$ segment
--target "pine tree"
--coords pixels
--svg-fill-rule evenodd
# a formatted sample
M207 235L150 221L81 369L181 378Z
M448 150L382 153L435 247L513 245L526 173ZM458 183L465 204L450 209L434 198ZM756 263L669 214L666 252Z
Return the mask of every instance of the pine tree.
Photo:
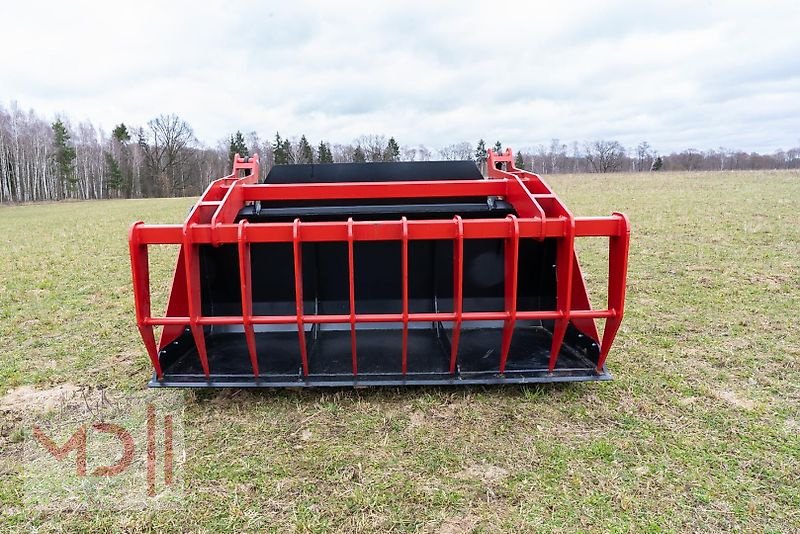
M275 140L272 146L274 165L283 165L289 163L288 156L288 152L285 147L285 144L278 132L276 132Z
M663 164L663 160L659 155L653 162L651 166L651 171L658 171L662 168Z
M286 164L295 164L295 156L292 150L291 142L287 139L284 139L282 146L283 153L285 154Z
M111 153L107 151L104 152L105 161L108 173L107 186L109 190L119 191L123 185L123 174L119 164Z
M302 135L299 142L299 160L295 163L314 163L314 157L313 150L306 137Z
M500 154L502 151L502 146L499 140L495 142L495 144L493 149L495 153L496 154Z
M480 139L477 146L475 153L475 160L480 164L484 164L487 160L488 154L486 148L484 140Z
M319 163L333 163L333 159L331 151L328 145L323 141L321 141L318 148L318 159Z
M235 134L230 137L229 160L232 162L235 155L238 154L242 157L246 157L249 156L249 152L245 142L244 136L241 132L237 130Z
M119 191L126 197L132 196L134 187L134 171L130 148L128 144L131 139L130 132L124 123L121 123L112 130L112 139L119 147L119 154L118 152L119 161L115 160L120 170L121 182L119 186L114 188Z
M131 137L129 131L124 123L120 123L120 124L116 126L112 132L112 137L122 144L129 142Z
M76 153L75 148L69 145L70 135L62 121L59 119L51 125L54 135L54 147L55 151L54 158L56 165L57 174L70 190L76 185L77 181L74 171L73 165L76 158Z
M358 163L362 163L366 162L366 157L364 152L361 146L356 146L356 147L353 152L353 162Z
M521 152L517 152L515 159L515 164L514 164L517 169L524 169L524 161Z
M400 157L400 148L394 137L390 137L385 150L384 149L383 161L389 161L394 162L399 161Z

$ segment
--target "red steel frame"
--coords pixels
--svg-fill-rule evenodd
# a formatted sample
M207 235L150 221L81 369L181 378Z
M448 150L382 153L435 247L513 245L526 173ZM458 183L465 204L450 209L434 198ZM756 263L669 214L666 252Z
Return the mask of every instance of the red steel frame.
M555 320L548 370L553 371L569 323L601 343L597 370L600 374L623 317L630 231L629 219L621 212L605 217L574 217L539 175L514 167L512 150L501 153L488 152L488 179L479 181L447 180L437 181L259 184L259 156L248 158L235 157L232 174L211 183L182 225L147 225L139 221L131 226L129 238L137 324L158 380L164 378L157 354L189 326L206 379L211 378L203 329L206 325L243 325L254 378L259 377L254 324L297 324L303 376L308 376L305 323L350 323L353 376L358 375L356 323L402 323L402 374L407 374L408 330L410 322L452 322L452 349L449 372L455 374L460 333L463 321L504 321L499 371L504 372L516 320ZM313 200L440 197L500 196L512 204L518 215L500 219L417 220L322 222L262 223L234 222L239 210L248 203L263 200ZM358 314L355 309L353 249L355 241L400 240L402 249L402 313ZM346 241L348 247L349 315L307 314L303 307L301 246L302 242ZM409 313L408 292L408 244L409 240L451 239L454 247L454 308L452 312ZM276 316L253 315L250 249L251 243L292 242L295 280L296 314ZM502 238L505 243L505 311L463 312L463 257L464 239ZM237 244L240 258L239 272L243 316L203 316L201 312L198 245ZM516 303L519 239L557 238L556 265L557 290L555 311L519 311ZM592 310L574 247L575 237L609 237L608 298L606 309ZM151 315L148 245L181 244L165 316ZM603 337L600 341L595 319L606 319ZM153 330L157 324L164 327L158 345Z

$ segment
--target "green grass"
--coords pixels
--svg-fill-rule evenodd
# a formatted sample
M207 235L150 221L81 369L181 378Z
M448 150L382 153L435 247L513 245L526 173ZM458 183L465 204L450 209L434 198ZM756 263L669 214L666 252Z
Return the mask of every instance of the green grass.
M16 530L154 530L249 531L271 526L274 531L583 531L800 531L800 174L787 172L553 176L550 183L578 216L625 211L633 222L627 314L608 362L615 382L534 387L372 389L332 391L229 391L186 393L186 506L180 511L27 514L21 507L22 487L12 461L25 435L7 412L0 433L0 522ZM0 395L20 385L50 386L66 383L136 391L149 379L150 367L134 325L126 233L131 221L180 222L193 199L167 199L30 205L0 209ZM578 247L596 305L604 293L604 245L598 240L582 240ZM157 307L163 306L176 250L167 249L153 255Z

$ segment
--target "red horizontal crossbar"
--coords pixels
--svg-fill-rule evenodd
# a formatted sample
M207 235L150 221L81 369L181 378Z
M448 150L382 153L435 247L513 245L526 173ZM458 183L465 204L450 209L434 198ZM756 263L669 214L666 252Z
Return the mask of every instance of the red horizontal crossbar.
M353 241L401 240L403 236L403 221L355 221L353 225ZM300 222L298 228L302 242L347 241L347 222ZM451 240L458 238L458 230L450 220L418 220L407 222L409 240L444 239ZM615 216L603 217L575 217L576 237L620 236L623 231L622 218ZM504 239L510 236L509 224L503 219L472 219L463 221L463 239ZM251 243L293 242L294 223L250 223L247 232L247 241ZM195 224L187 229L196 244L238 243L238 226L234 224L223 224L213 227L209 224ZM139 244L182 244L184 227L180 225L149 225L141 224L134 229ZM520 238L541 238L542 223L540 219L518 218ZM564 237L566 223L565 219L546 219L544 223L544 238Z
M311 323L326 324L337 323L348 324L353 316L356 323L402 323L405 319L402 313L384 313L382 314L334 314L324 315L314 314L301 316L302 323ZM457 320L457 314L449 312L429 312L425 313L408 313L408 322L435 322L440 321L449 322ZM503 321L510 318L510 313L502 310L497 312L461 312L461 320L466 321ZM247 319L253 324L294 324L298 322L297 315L251 316ZM525 320L549 320L562 318L563 314L558 311L516 311L515 318ZM243 323L243 316L205 316L198 319L198 323L204 325L239 325ZM607 318L616 316L616 312L612 310L572 310L571 317L579 318ZM179 325L188 323L189 317L153 317L145 319L144 323L148 325Z

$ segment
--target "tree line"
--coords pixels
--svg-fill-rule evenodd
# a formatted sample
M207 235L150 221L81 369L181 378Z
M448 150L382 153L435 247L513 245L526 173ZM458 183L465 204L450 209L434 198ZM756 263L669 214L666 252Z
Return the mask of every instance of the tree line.
M213 180L229 173L233 154L249 155L258 154L262 162L262 179L272 165L286 164L395 161L462 160L472 159L484 165L487 155L487 144L482 139L475 145L462 141L433 150L423 145L401 145L394 137L374 134L359 136L350 143L311 142L305 135L286 137L277 132L271 139L263 139L255 132L243 133L238 131L211 147L199 143L190 124L174 114L160 115L142 125L118 124L109 133L87 121L74 124L62 116L51 122L12 103L10 110L0 106L0 202L18 202L72 199L130 198L198 195ZM619 142L606 140L564 143L554 139L550 144L516 152L517 167L544 174L596 172L642 172L682 170L800 169L800 148L766 154L725 149L703 151L692 149L661 155L646 142L627 149ZM496 150L503 150L498 140L492 147Z
M543 174L671 171L713 171L738 170L800 169L800 147L777 151L771 154L765 154L721 147L717 149L701 150L690 148L661 155L646 140L631 148L625 148L619 141L607 140L597 140L583 143L573 142L566 144L555 138L549 145L539 145L536 149L522 151L517 158L517 166L522 164L526 169Z

